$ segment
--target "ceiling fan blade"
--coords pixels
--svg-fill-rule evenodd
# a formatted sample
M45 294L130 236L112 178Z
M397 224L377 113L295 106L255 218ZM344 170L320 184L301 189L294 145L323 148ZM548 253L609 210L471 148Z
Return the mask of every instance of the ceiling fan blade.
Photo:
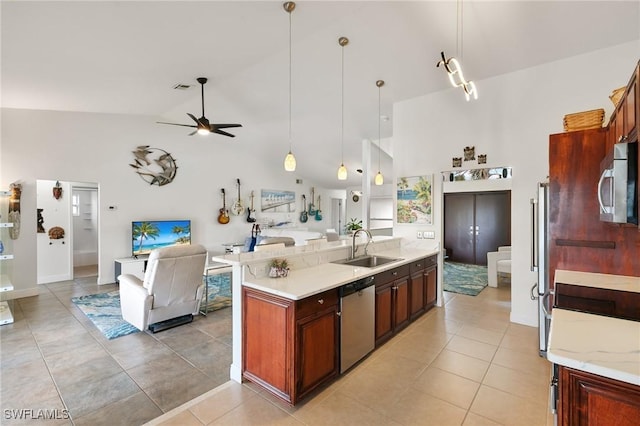
M191 113L187 113L188 116L194 120L197 124L201 124L199 120L192 114Z
M161 124L165 124L179 126L195 128L198 126L183 124L174 123L164 122L157 122L155 123Z
M216 123L212 124L212 128L213 127L217 129L224 128L243 127L242 126L241 124L221 124Z
M188 134L188 136L192 136L196 134L197 133L197 129L196 131L194 131Z
M212 132L215 133L222 135L224 135L230 137L235 137L235 135L231 134L221 130L215 129L213 129Z

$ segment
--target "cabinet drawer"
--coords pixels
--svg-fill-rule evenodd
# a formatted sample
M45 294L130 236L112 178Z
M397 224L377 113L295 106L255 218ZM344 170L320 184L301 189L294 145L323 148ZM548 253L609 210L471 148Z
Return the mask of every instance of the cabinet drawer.
M438 256L434 255L429 257L418 260L410 263L410 272L412 273L435 266L437 263L437 257Z
M409 275L410 265L406 264L390 270L384 271L380 273L375 276L375 285L380 286L395 280L404 276Z
M339 300L338 295L338 288L305 298L296 302L296 319L301 318L323 310L330 306L337 305Z

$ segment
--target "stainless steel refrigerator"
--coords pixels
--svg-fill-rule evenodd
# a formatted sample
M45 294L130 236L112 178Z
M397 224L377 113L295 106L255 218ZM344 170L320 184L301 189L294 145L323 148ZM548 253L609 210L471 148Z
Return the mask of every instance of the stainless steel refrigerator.
M536 197L531 199L532 231L531 264L531 271L537 272L537 278L536 282L531 289L531 296L532 300L537 300L538 304L539 348L540 355L546 358L549 330L551 318L551 297L553 294L551 287L549 269L549 182L540 182L537 186L537 192Z

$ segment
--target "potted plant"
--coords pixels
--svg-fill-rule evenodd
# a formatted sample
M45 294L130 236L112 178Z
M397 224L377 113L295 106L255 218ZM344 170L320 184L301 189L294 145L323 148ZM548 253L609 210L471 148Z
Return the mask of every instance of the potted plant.
M357 218L350 218L350 220L346 223L345 228L348 233L351 233L359 229L363 228L362 224L362 220L358 220Z
M289 269L287 259L282 259L274 258L270 263L270 269L269 276L274 278L281 277L287 277Z

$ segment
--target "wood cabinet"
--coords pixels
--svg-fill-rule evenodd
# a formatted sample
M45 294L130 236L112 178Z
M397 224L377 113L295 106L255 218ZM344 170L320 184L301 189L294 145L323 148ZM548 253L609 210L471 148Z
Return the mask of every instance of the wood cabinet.
M640 293L615 290L600 288L566 284L557 281L555 285L554 308L557 307L561 308L631 320L640 321Z
M550 135L549 146L549 273L550 282L554 282L556 269L560 269L630 276L640 276L640 234L636 226L612 224L600 221L597 190L600 173L600 163L605 155L605 140L607 129L602 128Z
M560 366L558 381L559 390L558 419L560 425L607 425L626 426L637 425L640 418L640 387L634 385L566 367Z
M631 142L638 139L638 122L640 122L640 90L639 86L640 76L640 61L628 83L621 99L611 116L609 122L606 141L608 150L611 149L614 143L623 142Z
M278 397L293 405L306 395L336 377L339 372L339 307L338 290L334 289L299 301L294 301L245 287L243 287L243 377L260 385Z
M436 300L437 266L437 256L432 256L410 263L410 318L413 320L435 305Z
M389 339L396 333L409 324L409 303L410 299L409 294L410 283L409 270L409 264L391 270L385 271L375 276L375 331L376 347L380 345Z

